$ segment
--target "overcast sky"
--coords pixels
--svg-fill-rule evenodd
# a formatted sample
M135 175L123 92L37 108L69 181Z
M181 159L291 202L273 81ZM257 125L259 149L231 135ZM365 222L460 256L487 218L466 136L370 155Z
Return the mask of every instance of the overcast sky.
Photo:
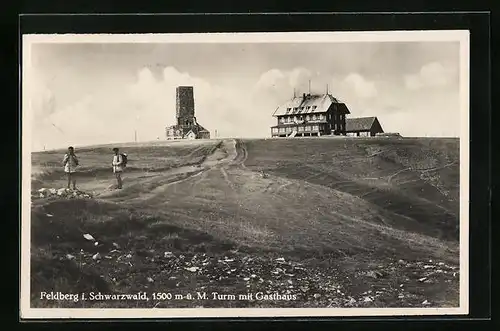
M35 121L33 132L33 146L35 150L92 144L133 141L136 129L139 141L165 139L165 126L175 123L175 87L179 85L194 85L196 119L213 134L216 129L220 137L265 137L270 135L270 128L276 121L271 115L279 104L292 97L294 88L300 93L308 91L308 80L312 80L312 93L323 93L328 83L330 92L346 104L351 112L350 117L377 116L386 132L399 132L405 136L459 136L459 42L386 42L362 43L298 44L233 44L33 44L31 52L32 70L28 76L34 92L30 94Z

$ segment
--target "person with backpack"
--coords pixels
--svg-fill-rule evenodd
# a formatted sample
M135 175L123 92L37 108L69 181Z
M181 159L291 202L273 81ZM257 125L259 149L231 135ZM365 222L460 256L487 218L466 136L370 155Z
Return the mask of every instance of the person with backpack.
M68 149L68 152L64 155L63 162L64 170L67 175L68 182L67 183L67 188L69 189L72 183L73 187L73 190L76 190L76 180L75 173L76 175L76 170L79 164L79 160L74 152L74 149L71 145Z
M119 152L119 148L114 147L113 150L114 154L112 163L113 169L113 171L117 180L117 187L118 189L122 189L122 181L121 174L122 174L127 163L127 155Z

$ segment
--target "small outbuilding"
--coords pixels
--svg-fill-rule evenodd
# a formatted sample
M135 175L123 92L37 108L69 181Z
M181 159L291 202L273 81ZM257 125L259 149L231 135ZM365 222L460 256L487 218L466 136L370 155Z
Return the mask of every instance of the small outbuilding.
M377 117L362 117L358 118L346 118L346 136L358 136L373 137L380 133L384 133L379 121L378 121Z

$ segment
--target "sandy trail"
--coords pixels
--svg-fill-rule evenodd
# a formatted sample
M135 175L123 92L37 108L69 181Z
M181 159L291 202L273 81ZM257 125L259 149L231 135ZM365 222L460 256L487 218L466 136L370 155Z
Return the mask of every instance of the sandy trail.
M173 185L187 182L196 181L206 177L206 173L213 169L222 169L234 165L241 164L241 161L237 159L239 155L236 147L237 141L232 140L223 140L221 146L217 148L210 154L206 158L201 164L195 165L183 166L160 172L146 175L143 173L124 174L124 184L125 188L123 190L107 189L96 194L95 197L102 199L106 199L135 202L143 202L160 194L168 195L169 191L166 189Z

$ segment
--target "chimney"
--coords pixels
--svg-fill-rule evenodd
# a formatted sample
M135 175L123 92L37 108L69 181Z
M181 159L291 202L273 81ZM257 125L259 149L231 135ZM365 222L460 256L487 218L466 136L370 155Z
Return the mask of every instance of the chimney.
M303 93L303 99L307 98L306 97L306 93Z

